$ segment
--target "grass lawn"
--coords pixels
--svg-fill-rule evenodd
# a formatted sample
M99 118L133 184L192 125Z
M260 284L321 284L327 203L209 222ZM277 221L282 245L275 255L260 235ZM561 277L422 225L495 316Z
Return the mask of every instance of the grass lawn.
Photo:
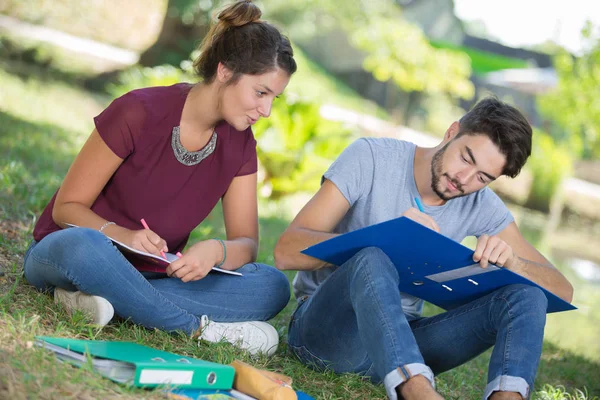
M471 67L475 75L480 75L495 71L506 69L514 69L527 68L528 64L525 60L503 56L492 53L463 46L459 46L443 41L430 41L431 45L436 48L454 50L466 53L471 58Z
M252 358L226 344L200 344L182 335L172 335L156 330L147 330L125 321L114 321L102 329L90 326L82 315L69 316L46 295L40 294L27 285L22 276L22 258L27 247L36 218L58 186L73 158L92 128L92 117L105 107L110 99L89 93L52 74L19 65L0 64L0 71L0 253L0 399L55 399L164 398L163 393L119 385L97 375L85 368L79 369L57 363L51 354L31 348L34 335L49 335L87 339L133 341L160 349L227 364L237 357L258 367L280 372L293 377L295 387L319 399L385 399L384 388L355 375L336 376L332 373L317 373L303 366L286 353L285 339L288 319L294 308L294 299L272 323L279 331L282 339L278 352L272 358ZM546 343L538 375L534 399L590 399L600 394L600 367L597 363L563 350L555 344ZM448 399L480 399L485 384L487 364L490 352L486 353L461 367L436 377L439 391ZM278 237L289 221L284 203L263 203L261 207L261 249L258 261L273 265L272 251ZM192 242L207 237L222 236L223 230L218 209L193 232ZM576 390L587 390L588 395L580 395ZM437 312L430 306L428 314Z

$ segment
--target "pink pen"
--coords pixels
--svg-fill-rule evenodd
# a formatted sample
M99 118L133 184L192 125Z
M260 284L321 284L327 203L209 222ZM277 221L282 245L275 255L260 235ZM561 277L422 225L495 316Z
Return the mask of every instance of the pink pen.
M150 230L150 229L144 218L143 217L140 221L144 228ZM164 259L168 259L167 258L165 254L164 251L161 250L160 253Z

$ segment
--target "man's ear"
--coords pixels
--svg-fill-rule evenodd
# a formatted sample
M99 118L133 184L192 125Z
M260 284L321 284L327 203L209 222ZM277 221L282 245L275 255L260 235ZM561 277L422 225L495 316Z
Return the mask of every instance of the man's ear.
M460 129L460 125L458 121L454 121L450 126L445 133L444 137L444 141L447 142L453 139L458 133Z
M233 74L233 72L220 62L219 63L217 69L217 73L216 73L218 81L221 83L227 83L231 78Z

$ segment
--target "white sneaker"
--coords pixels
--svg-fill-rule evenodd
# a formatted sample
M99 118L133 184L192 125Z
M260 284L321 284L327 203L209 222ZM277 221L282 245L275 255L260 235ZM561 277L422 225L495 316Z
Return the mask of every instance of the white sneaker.
M247 350L253 355L261 353L271 356L277 349L279 338L278 334L275 328L266 322L255 321L228 323L222 323L209 320L207 315L201 316L201 334L198 338L211 342L219 342L224 340L243 350Z
M88 294L78 291L72 292L59 288L55 288L54 293L54 301L58 304L62 304L69 314L73 313L74 311L78 310L91 317L94 324L101 326L105 326L114 316L114 309L110 302L101 297Z

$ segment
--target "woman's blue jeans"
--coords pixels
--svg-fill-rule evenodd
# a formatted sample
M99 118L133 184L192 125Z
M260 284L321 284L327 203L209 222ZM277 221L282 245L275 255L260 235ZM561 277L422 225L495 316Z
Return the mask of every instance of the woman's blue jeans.
M413 375L420 374L426 377L433 383L433 376L462 364L494 346L488 370L488 382L484 396L485 400L495 391L519 392L524 398L528 397L533 384L541 354L547 304L546 295L538 288L525 285L507 286L468 304L436 316L409 320L402 311L400 294L398 290L399 278L397 271L387 256L378 248L367 248L362 250L328 277L311 296L302 298L290 322L288 344L296 356L306 364L318 369L330 369L338 373L352 372L371 377L374 382L384 381L389 398L396 399L395 388Z
M84 228L70 228L51 233L39 242L33 242L27 252L24 261L24 270L27 281L39 290L50 291L57 287L72 291L78 290L107 299L113 306L117 315L149 328L157 328L168 331L181 331L192 335L200 326L200 316L207 314L212 321L231 322L255 320L267 320L275 316L287 305L290 295L289 282L283 273L272 267L257 263L246 264L237 270L244 276L237 276L212 272L201 280L185 283L177 278L171 278L164 274L146 273L147 278L132 266L129 262L105 235L95 230Z

